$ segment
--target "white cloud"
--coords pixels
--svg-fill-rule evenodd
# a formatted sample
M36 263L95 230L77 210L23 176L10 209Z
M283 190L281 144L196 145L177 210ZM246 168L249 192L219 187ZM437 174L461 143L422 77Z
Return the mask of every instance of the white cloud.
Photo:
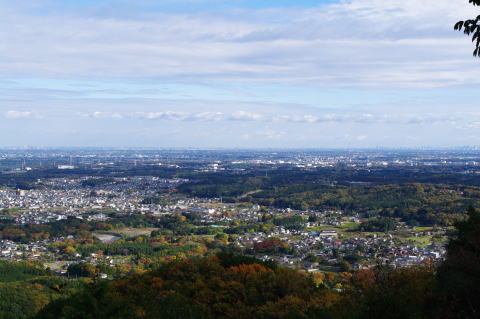
M102 112L96 111L98 112L94 112L90 115L94 118L106 118L117 119L121 119L124 117L120 114L115 112Z
M206 80L265 81L291 83L312 83L329 86L390 87L430 87L479 83L480 68L472 68L469 40L451 29L455 21L475 13L466 1L438 0L417 1L353 0L316 8L301 8L221 11L183 14L151 12L140 19L129 17L128 11L114 17L91 16L84 12L57 15L53 12L38 16L15 8L0 15L0 70L4 76L127 78L161 78L191 80Z
M134 118L153 120L166 120L181 121L185 120L189 117L189 113L181 112L168 111L164 112L138 112L130 116Z
M475 121L468 123L465 128L479 129L480 127L480 121Z
M480 114L474 113L459 113L455 114L427 113L421 115L417 114L399 113L381 113L377 114L344 112L340 113L331 113L305 114L286 114L272 115L265 113L259 113L244 111L239 111L231 113L223 112L182 112L172 111L150 112L109 112L95 111L88 113L76 113L81 117L87 117L97 119L134 120L147 120L193 122L218 122L227 123L228 121L273 123L278 122L283 123L313 125L322 123L341 124L355 123L360 124L403 124L407 125L428 124L449 124L453 125L464 122L469 121L468 127L473 127L480 122ZM10 118L33 116L33 112L19 112L11 111ZM472 122L472 119L478 119L479 122ZM69 117L65 113L64 116Z
M251 121L255 121L263 119L265 117L261 114L254 113L252 112L243 111L239 111L234 113L229 117L228 118L229 120L240 121L246 121L244 120Z
M223 120L223 112L203 112L195 114L191 117L192 120L209 121L219 121Z
M38 119L43 117L39 114L35 112L27 111L22 111L10 110L3 113L5 119L12 120L30 118L34 118Z

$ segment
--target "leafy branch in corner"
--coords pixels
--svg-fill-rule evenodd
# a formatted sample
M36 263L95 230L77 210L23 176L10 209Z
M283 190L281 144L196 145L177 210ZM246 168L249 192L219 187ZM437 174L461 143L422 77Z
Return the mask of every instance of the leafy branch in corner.
M472 42L476 42L475 47L473 54L475 56L480 56L480 15L475 18L476 19L471 19L457 22L454 27L455 30L462 31L468 36L472 35ZM469 0L469 3L471 3L475 6L480 6L480 0Z

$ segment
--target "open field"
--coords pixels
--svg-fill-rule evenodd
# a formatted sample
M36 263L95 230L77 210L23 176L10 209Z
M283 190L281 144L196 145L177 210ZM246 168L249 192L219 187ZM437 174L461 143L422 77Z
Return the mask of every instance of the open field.
M347 229L354 229L356 228L361 224L353 222L348 222L350 223L346 223L342 225L335 227L337 228L346 230Z
M426 247L432 244L432 236L424 236L420 237L410 236L412 237L407 237L406 240L413 242L418 246L422 247Z
M431 227L417 227L412 231L415 232L419 232L432 231L433 228Z
M103 231L96 234L103 235L101 234L112 235L116 235L122 237L132 237L141 236L143 235L148 236L150 235L152 231L158 230L160 228L124 228L120 229L117 229L109 231Z

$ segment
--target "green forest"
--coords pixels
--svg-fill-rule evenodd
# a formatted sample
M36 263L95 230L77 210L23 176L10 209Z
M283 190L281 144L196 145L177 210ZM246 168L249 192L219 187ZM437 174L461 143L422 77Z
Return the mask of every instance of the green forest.
M480 205L480 187L474 186L443 183L436 184L431 182L427 183L413 182L400 183L396 180L386 180L382 183L340 183L326 182L318 176L305 176L295 173L285 174L271 177L249 176L227 176L217 175L206 178L200 178L193 182L179 186L179 190L189 196L210 197L221 197L226 202L245 202L280 208L289 208L303 210L319 210L328 209L341 210L349 214L359 213L367 217L380 216L398 218L413 226L420 225L426 226L439 225L452 225L458 218L463 216L466 209L469 205Z
M25 319L32 318L39 311L48 304L54 300L66 297L79 291L84 284L82 281L74 281L55 276L41 265L28 262L14 262L0 261L0 319Z

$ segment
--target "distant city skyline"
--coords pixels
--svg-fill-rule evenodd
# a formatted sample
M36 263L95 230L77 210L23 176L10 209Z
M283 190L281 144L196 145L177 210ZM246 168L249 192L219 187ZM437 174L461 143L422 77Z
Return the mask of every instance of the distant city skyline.
M110 147L228 149L417 148L455 148L480 145L480 110L479 105L480 60L471 56L473 46L467 37L453 30L455 21L480 14L480 10L463 0L407 0L402 2L385 0L318 1L184 0L92 0L74 1L34 0L16 1L0 0L0 148L23 146L40 147Z

